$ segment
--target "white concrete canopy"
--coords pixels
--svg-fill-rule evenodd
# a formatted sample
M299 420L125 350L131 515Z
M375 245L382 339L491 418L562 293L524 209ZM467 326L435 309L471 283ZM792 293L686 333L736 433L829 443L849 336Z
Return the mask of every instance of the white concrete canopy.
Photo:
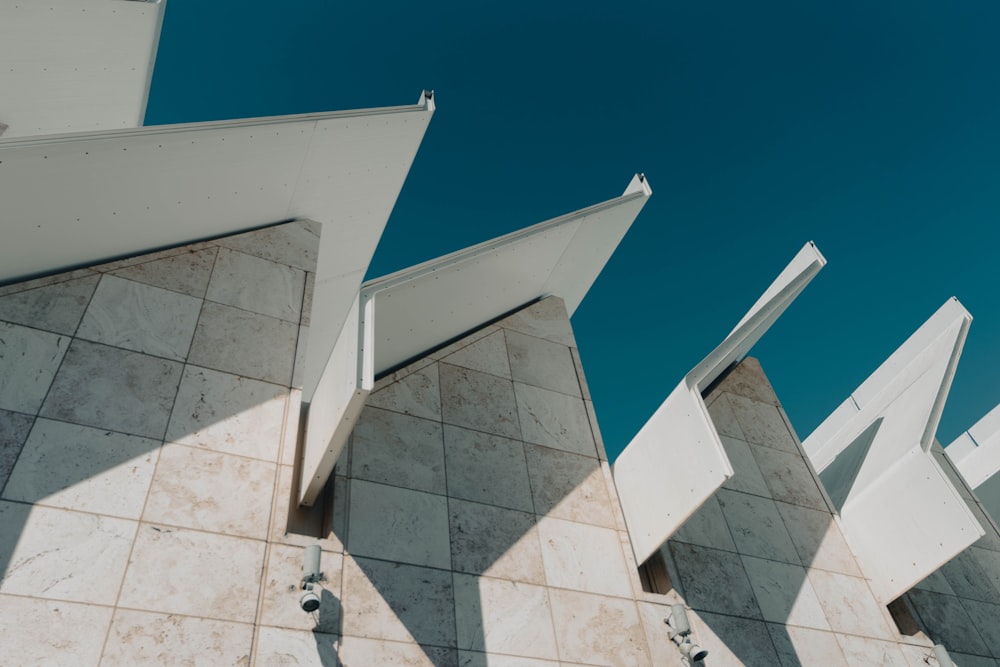
M931 452L934 436L972 317L954 297L947 302L904 343L804 441L803 446L841 516L844 534L855 552L877 597L885 603L892 601L982 536L984 531Z
M994 521L1000 522L1000 404L945 448L945 452Z
M627 446L613 466L614 477L637 562L644 563L734 472L702 398L702 392L728 368L742 359L827 262L812 242L803 247L719 346L689 372Z
M471 330L542 297L556 295L564 299L569 315L574 312L652 193L643 176L637 174L620 197L515 232L365 283L347 324L343 328L310 403L305 439L301 502L310 506L322 489L337 460L372 387L375 375L431 350Z
M166 1L143 2L116 0L46 0L42 2L19 0L0 0L0 116L0 122L9 126L3 136L7 138L60 133L140 127L143 121Z

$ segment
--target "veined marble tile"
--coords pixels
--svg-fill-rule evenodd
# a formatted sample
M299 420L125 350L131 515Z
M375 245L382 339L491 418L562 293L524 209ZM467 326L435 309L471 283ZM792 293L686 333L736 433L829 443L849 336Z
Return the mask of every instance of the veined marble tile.
M240 252L222 248L216 260L206 296L209 300L296 323L300 320L305 281L305 274L302 270Z
M804 507L777 502L777 507L802 563L812 567L860 577L864 576L834 517L827 511L822 512Z
M215 246L206 248L194 249L165 258L133 265L110 272L114 276L204 299L218 250Z
M181 363L77 339L72 342L40 412L41 416L158 439L163 437L183 367Z
M205 302L192 343L188 362L213 369L271 382L288 387L291 383L298 329L297 325L287 321L212 302Z
M458 667L557 667L570 664L535 658L530 658L498 654L458 650Z
M557 660L558 656L547 591L545 587L498 579L456 574L454 579L458 645L460 649L501 653Z
M782 667L804 667L810 665L820 665L832 667L851 667L845 660L835 635L830 632L788 625L767 623L767 628Z
M891 640L895 640L895 634L889 627L868 585L866 580L816 569L809 569L808 576L833 631Z
M713 424L720 436L743 441L745 437L740 427L727 393L716 389L707 402L709 414Z
M71 339L59 335L0 321L0 408L34 415L38 412L69 345Z
M756 459L751 451L751 445L741 440L723 435L719 436L727 455L730 459L735 475L723 484L723 488L766 497L771 497L771 492L758 464ZM725 400L723 396L716 404Z
M339 655L342 665L349 667L353 665L364 666L369 665L383 667L456 667L458 663L455 649L432 646L423 646L413 643L405 643L375 639L348 636L343 638Z
M524 448L520 441L448 425L444 425L445 454L447 463L447 486L449 496L529 512L533 510L533 505Z
M511 381L491 375L447 364L439 363L443 422L516 439L521 439L521 430L518 420L518 410Z
M909 667L909 663L896 643L869 638L838 634L836 637L849 665L878 665L884 667Z
M270 627L259 627L256 651L256 665L267 667L283 667L287 666L306 667L335 667L342 664L338 659L337 647L339 642L338 635Z
M698 644L709 651L709 656L706 662L713 667L736 667L755 666L768 667L779 665L778 658L766 626L763 622L749 619L702 612L689 616L694 633L698 640ZM822 667L826 667L825 663L820 663Z
M536 514L566 519L613 528L616 526L608 492L599 461L596 459L529 444L524 445Z
M512 377L515 381L577 397L582 397L575 363L569 347L511 330L506 332L507 346L509 353Z
M451 569L447 497L354 479L351 483L348 547L352 554L446 569Z
M671 541L668 544L680 576L680 587L684 592L688 605L700 611L709 611L755 619L763 619L740 556L733 553Z
M321 605L318 611L305 614L300 607L300 599L304 592L301 588L302 572L305 548L278 544L271 544L264 581L263 606L259 623L263 625L336 634L340 631L340 596L343 555L327 551L322 553L320 569L325 579L313 589L320 597Z
M452 572L396 563L344 556L343 633L347 635L451 647L456 645Z
M84 339L148 354L183 361L187 355L201 307L201 299L113 276L107 275L102 278L82 320L77 336Z
M0 585L0 592L38 597L108 605L114 604L136 530L137 522L65 510L0 501L0 544L9 555L9 563Z
M798 449L786 424L776 406L733 394L729 394L728 398L740 428L748 442L773 448L792 453L798 453Z
M625 667L643 667L651 664L639 615L634 601L559 589L549 589L555 629L560 658L564 661Z
M275 485L276 464L175 444L167 444L163 448L143 514L144 521L260 539L267 537L271 506L271 498Z
M441 423L368 406L362 413L353 431L353 446L352 477L444 495L446 491L445 462L442 428Z
M71 336L76 330L98 283L100 275L94 274L0 297L0 320L29 326Z
M433 420L441 420L441 397L438 365L430 362L426 367L408 374L369 395L366 405Z
M140 518L160 448L160 441L40 418L34 425L3 495L7 499L134 519Z
M722 508L738 551L742 554L754 556L796 564L800 563L797 552L773 500L720 488L716 495Z
M445 363L509 379L511 378L511 370L504 333L499 329L492 333L442 358Z
M632 589L618 534L615 530L547 517L539 519L538 529L547 583L552 586L631 599Z
M185 367L166 436L169 441L270 461L277 461L282 434L287 389L273 384L191 365Z
M34 417L26 414L4 410L0 410L0 491L2 491L7 482L34 422Z
M576 343L565 306L563 300L558 297L550 296L515 313L497 323L502 328L516 331L571 347L576 347Z
M533 515L515 511L451 498L449 502L452 558L453 567L457 571L470 574L485 574L490 576L537 584L545 584L545 574L538 534Z
M315 271L318 258L319 241L321 226L311 221L299 220L236 235L221 238L214 241L218 245L279 263L310 271Z
M139 529L118 603L122 607L151 611L182 614L248 623L254 622L263 566L264 542L182 529L169 528L143 523Z
M800 455L756 445L749 446L773 499L822 511L830 511L819 487L819 482L811 473L804 458Z
M239 667L249 664L253 634L253 625L184 616L160 614L119 608L115 610L101 664L108 667L132 667L136 665L195 665L200 664Z
M691 544L730 551L737 551L722 511L717 499L713 495L684 523L671 539Z
M582 399L521 383L516 381L514 385L517 401L517 410L524 441L597 458L597 451L586 408Z
M81 665L95 665L99 662L106 632L111 621L112 609L108 607L12 596L0 595L0 634L3 638L3 656L16 656L16 665L44 665L48 667L77 667Z
M822 608L806 575L806 570L802 566L743 556L744 567L753 589L764 620L774 622L825 630L831 630Z

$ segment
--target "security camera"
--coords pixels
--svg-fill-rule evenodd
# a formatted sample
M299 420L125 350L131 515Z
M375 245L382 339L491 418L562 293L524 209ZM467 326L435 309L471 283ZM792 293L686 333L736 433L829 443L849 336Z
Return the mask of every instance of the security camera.
M320 597L311 588L311 583L310 585L310 589L305 592L300 599L300 605L303 611L310 613L318 610L321 604Z
M304 612L310 613L318 610L321 605L321 600L319 596L314 590L314 584L322 579L322 573L320 569L321 549L320 545L309 545L305 550L303 566L303 574L301 582L301 587L305 592L300 599L300 605Z
M708 651L696 644L691 637L692 630L684 604L676 604L671 607L670 615L663 620L669 627L670 638L677 646L682 655L692 663L704 660L708 655Z
M687 658L692 662L695 662L703 660L708 656L708 651L688 639L687 641L683 642L679 645L679 649L682 655Z

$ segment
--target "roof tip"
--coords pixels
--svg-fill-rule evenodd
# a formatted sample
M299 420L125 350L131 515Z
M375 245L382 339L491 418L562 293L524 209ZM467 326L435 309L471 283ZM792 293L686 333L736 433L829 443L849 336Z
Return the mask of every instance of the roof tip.
M641 193L645 196L649 197L652 193L651 188L643 173L636 173L628 185L623 194L625 196L632 194Z
M425 110L433 112L436 108L434 100L434 91L432 90L424 89L418 101L418 105L423 106Z
M818 247L814 241L809 240L803 248L810 248L813 252L817 261L820 263L820 266L826 266L827 260Z

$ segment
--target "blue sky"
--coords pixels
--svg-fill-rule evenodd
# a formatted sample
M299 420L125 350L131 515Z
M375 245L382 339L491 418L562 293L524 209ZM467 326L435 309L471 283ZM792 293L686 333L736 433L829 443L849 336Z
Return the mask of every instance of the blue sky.
M755 349L802 439L948 297L955 294L975 317L937 437L946 444L1000 401L1000 269L996 260L1000 206L1000 39L1000 5L989 2L662 2L346 3L306 0L295 3L169 0L145 123L156 124L409 104L426 88L435 90L438 107L374 259L370 277L392 271L620 194L635 171L645 172L655 193L572 320L609 454L614 458L687 371L716 345L805 241L814 240L830 263Z

